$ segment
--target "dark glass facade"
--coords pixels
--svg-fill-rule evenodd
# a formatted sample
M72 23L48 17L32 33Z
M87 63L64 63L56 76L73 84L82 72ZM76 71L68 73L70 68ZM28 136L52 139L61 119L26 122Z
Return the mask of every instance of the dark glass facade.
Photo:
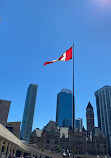
M73 108L72 110L72 94L70 90L64 89L57 95L57 105L56 114L56 118L57 126L62 127L69 127L71 125L72 127L72 120L73 122L72 117L73 113L72 112Z
M79 119L75 119L75 129L79 129L81 132L83 127L83 122L81 118L77 118Z
M35 107L36 98L38 85L32 84L30 84L28 88L27 93L25 105L23 117L21 129L21 133L20 135L21 139L27 140L27 142L30 138L31 133L32 131L33 119Z

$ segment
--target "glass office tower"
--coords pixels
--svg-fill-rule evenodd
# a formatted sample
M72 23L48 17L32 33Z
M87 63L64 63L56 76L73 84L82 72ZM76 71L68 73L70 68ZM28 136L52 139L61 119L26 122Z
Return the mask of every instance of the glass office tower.
M70 90L66 89L62 89L61 91L57 96L57 105L56 114L56 118L57 126L62 127L69 127L71 125L72 127L72 120L73 122L72 117L73 117L72 114L73 116L72 109L73 111L72 104L72 92Z
M32 130L33 120L34 113L35 107L36 98L38 85L32 84L30 84L28 88L27 93L25 104L24 112L23 117L21 129L20 138L24 140L29 141Z
M96 99L97 113L98 122L98 126L101 130L106 136L108 139L108 146L110 154L111 154L111 86L104 86L104 87L95 92Z
M77 129L77 128L81 131L82 131L83 125L83 120L80 118L76 119L75 120L75 129Z

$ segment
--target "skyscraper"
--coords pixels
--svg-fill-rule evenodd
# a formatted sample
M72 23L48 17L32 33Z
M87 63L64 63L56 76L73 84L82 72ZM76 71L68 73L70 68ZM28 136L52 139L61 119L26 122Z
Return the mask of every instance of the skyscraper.
M29 141L32 130L33 120L34 113L35 107L36 98L38 85L32 84L30 84L28 88L27 93L25 104L24 112L23 117L21 129L21 133L20 135L21 139L23 139Z
M80 118L76 119L75 120L75 129L77 129L77 128L81 131L82 131L83 125L83 120Z
M97 113L98 122L98 126L101 130L106 136L108 139L108 146L110 154L111 154L111 86L104 86L104 87L100 89L95 92L96 99Z
M87 127L87 131L89 134L92 130L93 132L94 126L94 113L93 108L90 102L89 102L87 107L86 110L86 117Z
M56 114L56 118L57 126L62 127L69 127L71 125L72 127L72 113L73 115L72 110L73 110L72 105L72 92L70 90L66 89L62 89L61 91L57 96L57 105Z

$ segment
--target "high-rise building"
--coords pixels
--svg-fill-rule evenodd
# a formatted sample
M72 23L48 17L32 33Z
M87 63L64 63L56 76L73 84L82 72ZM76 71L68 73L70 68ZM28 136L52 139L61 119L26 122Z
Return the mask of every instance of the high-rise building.
M94 126L94 113L93 108L90 102L89 102L87 107L86 110L86 117L87 127L87 131L89 134L92 130L93 132Z
M25 104L24 112L23 117L21 129L20 138L25 140L28 141L29 141L32 130L33 120L34 113L35 107L36 98L38 85L32 84L30 84L28 88L27 93Z
M79 129L81 132L83 128L83 120L80 118L76 119L75 120L75 129Z
M66 89L62 89L61 91L57 96L57 105L56 114L56 118L57 126L62 127L67 127L72 126L72 120L73 122L72 117L73 113L72 109L73 111L72 104L72 92L70 90Z
M8 115L10 107L11 101L3 100L0 99L0 123L5 126L6 126Z
M111 86L104 86L104 87L100 89L95 92L96 99L97 113L98 122L98 126L101 130L106 136L108 139L108 148L111 155Z

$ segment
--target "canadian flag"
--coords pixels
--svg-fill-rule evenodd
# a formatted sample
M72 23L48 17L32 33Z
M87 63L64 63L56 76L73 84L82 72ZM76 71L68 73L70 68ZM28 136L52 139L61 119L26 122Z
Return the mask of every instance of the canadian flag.
M55 60L53 60L49 62L45 62L43 66L47 65L48 64L53 63L59 61L67 61L71 59L72 59L72 47L68 49L62 56Z

